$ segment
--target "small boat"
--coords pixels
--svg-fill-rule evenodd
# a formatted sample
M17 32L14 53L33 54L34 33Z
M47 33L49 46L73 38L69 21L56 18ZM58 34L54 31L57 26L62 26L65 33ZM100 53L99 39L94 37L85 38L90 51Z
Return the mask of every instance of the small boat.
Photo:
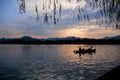
M74 50L74 53L84 54L87 53L95 53L96 51L96 49L93 49L92 47L87 49L82 48L84 49L79 48L79 50Z

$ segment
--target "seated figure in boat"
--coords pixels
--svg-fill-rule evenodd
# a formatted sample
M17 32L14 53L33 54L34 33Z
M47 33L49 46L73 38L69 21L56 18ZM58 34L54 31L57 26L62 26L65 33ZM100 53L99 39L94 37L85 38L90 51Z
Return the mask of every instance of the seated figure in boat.
M95 53L96 51L97 50L92 48L94 47L90 47L87 49L79 47L79 50L74 50L75 53Z
M79 47L79 51L81 51L81 47Z

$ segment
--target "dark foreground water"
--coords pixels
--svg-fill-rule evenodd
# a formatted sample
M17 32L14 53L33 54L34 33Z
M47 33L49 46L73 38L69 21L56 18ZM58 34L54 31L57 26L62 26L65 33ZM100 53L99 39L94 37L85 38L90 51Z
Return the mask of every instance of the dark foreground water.
M120 64L120 45L95 45L93 46L97 49L96 53L91 54L87 54L79 56L79 55L73 53L73 50L76 50L78 45L0 45L0 80L93 80L102 75L106 72ZM81 45L80 45L78 46L83 46Z

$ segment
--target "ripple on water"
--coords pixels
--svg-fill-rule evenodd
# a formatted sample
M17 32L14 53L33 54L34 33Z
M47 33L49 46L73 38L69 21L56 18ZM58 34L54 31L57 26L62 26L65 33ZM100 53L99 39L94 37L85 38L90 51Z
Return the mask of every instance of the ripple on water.
M0 55L0 76L1 74L0 80L44 80L42 79L47 80L93 80L106 72L111 69L120 64L120 53L119 45L96 45L97 52L95 54L89 55L87 54L79 56L79 55L73 53L73 50L76 50L76 46L78 45L49 45L49 49L46 45L33 46L35 45L28 45L25 47L24 47L25 45L12 45L6 46L4 45L5 50L4 52L2 48L0 48L0 51L2 55ZM0 45L0 47L3 47L3 45ZM23 49L27 47L29 48L25 49ZM15 51L13 50L16 49ZM111 52L112 49L112 54ZM114 55L113 53L114 50ZM108 56L111 55L113 56ZM10 53L9 51L10 49Z

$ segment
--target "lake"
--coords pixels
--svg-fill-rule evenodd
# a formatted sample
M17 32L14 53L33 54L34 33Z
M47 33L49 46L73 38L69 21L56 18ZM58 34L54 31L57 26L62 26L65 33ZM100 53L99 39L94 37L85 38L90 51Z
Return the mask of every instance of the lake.
M87 46L85 45L4 45L0 44L0 80L93 80L97 78L120 64L120 45L92 45L95 49L96 47L96 53L90 54L86 54L79 56L78 54L74 54L74 52L73 51L78 49L79 48L75 46Z

